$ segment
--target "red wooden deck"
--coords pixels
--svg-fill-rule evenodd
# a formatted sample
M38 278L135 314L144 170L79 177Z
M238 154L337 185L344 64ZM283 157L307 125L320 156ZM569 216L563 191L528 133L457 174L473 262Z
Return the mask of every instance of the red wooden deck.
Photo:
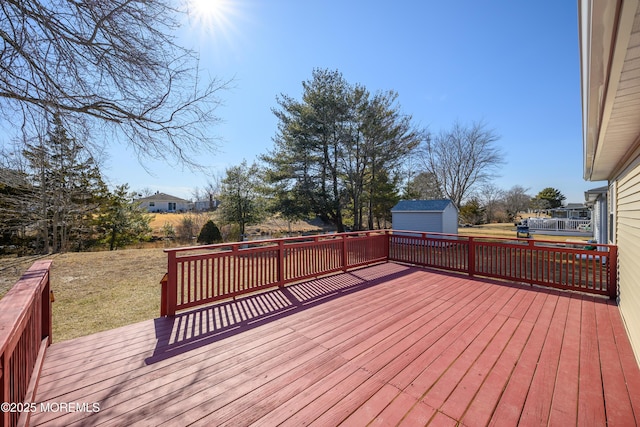
M531 425L628 426L640 423L640 373L616 306L606 299L475 279L389 263L385 263L242 299L52 345L48 351L37 393L38 411L32 416L31 425L280 425L409 425Z

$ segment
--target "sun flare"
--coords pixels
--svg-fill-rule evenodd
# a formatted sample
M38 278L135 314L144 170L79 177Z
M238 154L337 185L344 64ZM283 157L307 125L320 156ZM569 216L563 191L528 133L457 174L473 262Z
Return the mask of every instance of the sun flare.
M187 13L193 25L206 32L214 34L227 31L230 24L230 17L235 13L234 8L233 0L187 0Z

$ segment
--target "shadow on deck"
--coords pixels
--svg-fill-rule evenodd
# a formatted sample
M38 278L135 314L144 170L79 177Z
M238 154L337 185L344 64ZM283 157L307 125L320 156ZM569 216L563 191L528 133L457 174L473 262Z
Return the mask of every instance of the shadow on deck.
M158 342L153 354L145 360L148 365L249 330L283 318L351 293L375 286L385 282L403 277L411 272L411 268L398 266L396 270L373 273L371 269L359 269L339 275L333 275L237 299L183 312L171 317L154 318L155 331Z
M52 405L73 401L88 410L35 412L31 425L270 425L407 425L465 425L469 426L533 424L555 425L637 425L640 420L640 373L616 305L603 298L466 277L391 263L384 263L184 313L171 318L156 319L52 345L47 354L37 394L37 404Z

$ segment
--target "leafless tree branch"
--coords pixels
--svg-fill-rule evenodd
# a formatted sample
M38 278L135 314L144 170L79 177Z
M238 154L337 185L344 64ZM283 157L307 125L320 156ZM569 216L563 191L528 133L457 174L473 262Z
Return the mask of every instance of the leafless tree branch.
M218 141L209 134L209 126L220 121L214 112L220 103L218 93L230 83L216 78L203 83L198 72L199 63L196 53L180 46L176 40L180 11L171 0L40 0L36 1L4 0L0 5L0 114L15 126L29 128L28 121L37 116L61 115L66 121L65 126L89 128L92 134L109 129L132 147L141 158L176 158L186 164L195 164L195 154L203 150L215 149Z

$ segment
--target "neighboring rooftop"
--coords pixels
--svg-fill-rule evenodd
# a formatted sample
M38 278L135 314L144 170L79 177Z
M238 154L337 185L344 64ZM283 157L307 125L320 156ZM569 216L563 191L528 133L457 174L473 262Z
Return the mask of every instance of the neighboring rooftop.
M156 192L155 194L137 199L137 201L171 201L189 203L189 201L188 200L177 197L160 192Z

